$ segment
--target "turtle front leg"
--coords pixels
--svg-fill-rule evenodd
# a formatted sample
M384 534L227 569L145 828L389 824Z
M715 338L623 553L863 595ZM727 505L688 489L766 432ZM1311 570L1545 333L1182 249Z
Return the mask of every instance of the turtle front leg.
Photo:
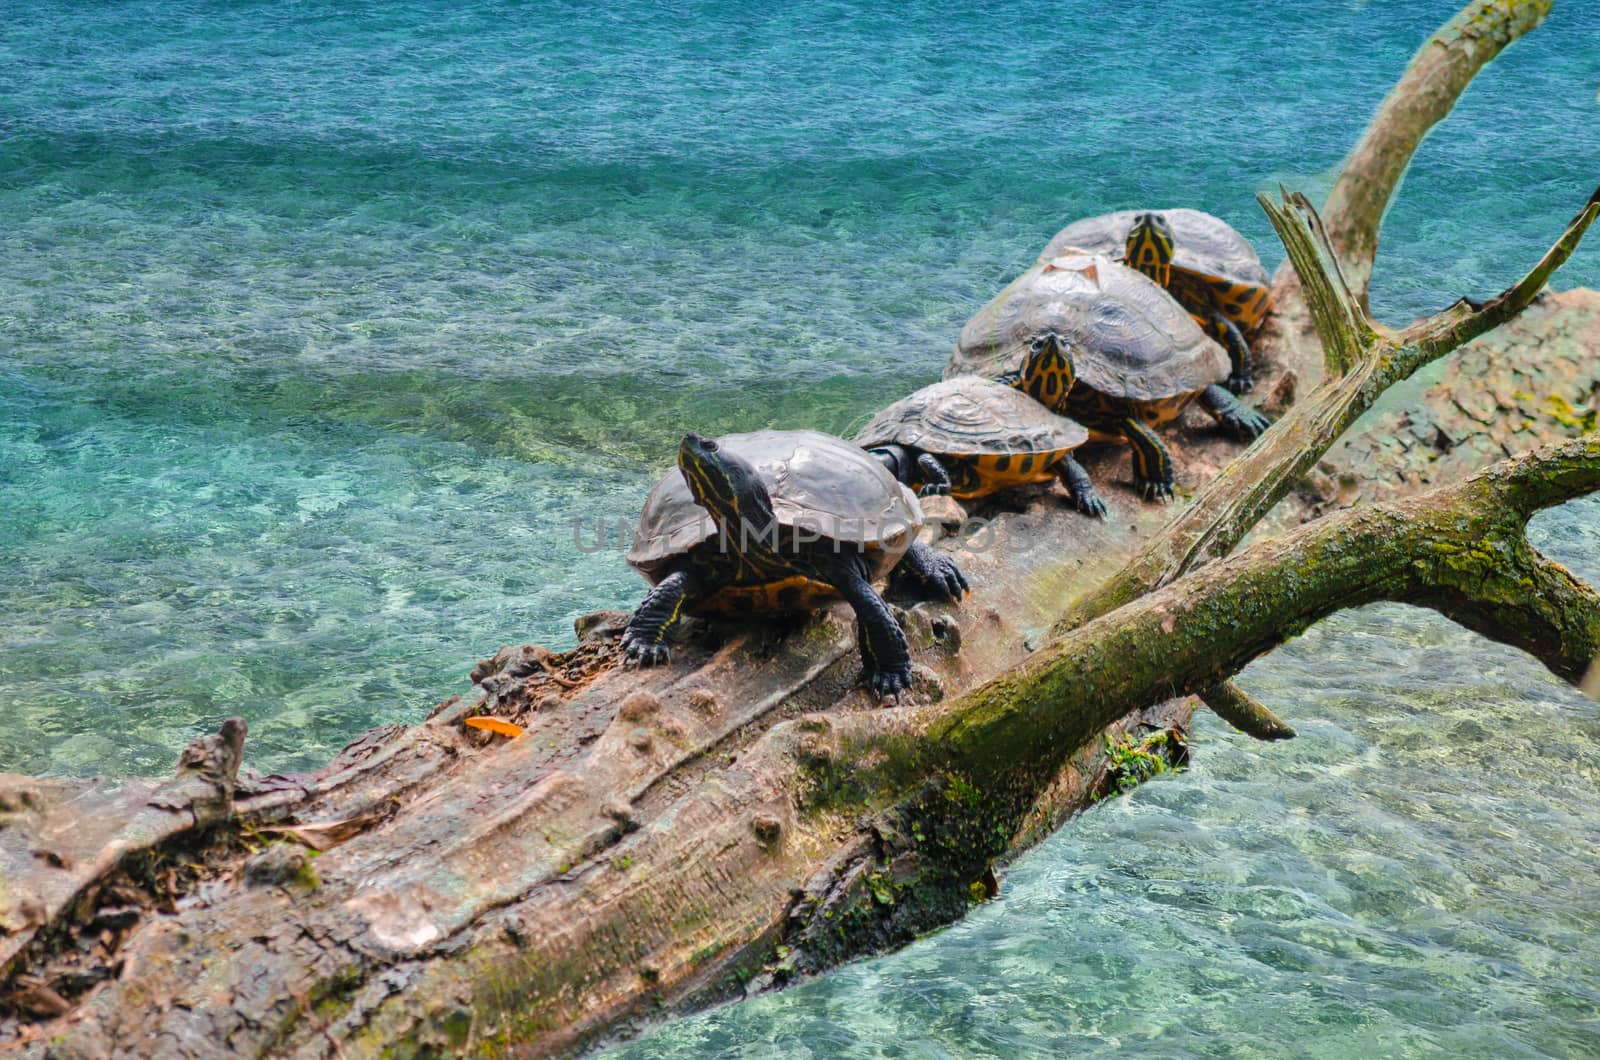
M923 483L918 492L920 496L949 495L952 489L952 480L943 462L933 455L924 452L917 457L916 461Z
M947 468L938 458L926 452L918 453L913 457L913 450L900 445L882 445L873 447L867 451L875 456L896 479L910 488L920 480L922 484L918 492L920 496L949 495L953 484Z
M910 452L904 446L892 445L872 446L867 452L878 459L896 480L909 487L914 485L916 474Z
M840 556L835 569L820 571L854 610L858 628L858 645L861 653L866 684L879 696L896 696L912 684L911 656L905 636L887 604L870 583L864 563L859 556Z
M1251 350L1242 333L1235 323L1219 310L1211 309L1209 331L1226 349L1230 359L1231 369L1226 388L1234 394L1241 394L1249 391L1254 386Z
M898 584L908 579L913 581L939 599L956 602L970 589L969 581L952 558L921 542L913 542L893 572L890 580Z
M1206 410L1232 435L1239 441L1247 442L1252 441L1268 429L1271 422L1264 414L1240 402L1231 392L1214 383L1202 392L1201 401Z
M1070 454L1063 456L1056 469L1058 477L1070 495L1075 509L1081 513L1096 518L1106 518L1107 507L1096 491L1088 473Z
M1174 472L1170 454L1156 431L1136 417L1127 417L1120 426L1131 446L1136 489L1145 500L1170 500L1174 495Z
M670 574L655 586L636 610L622 634L621 643L626 658L645 667L666 664L671 655L664 643L667 632L680 618L684 605L701 592L701 580L688 570L680 569Z

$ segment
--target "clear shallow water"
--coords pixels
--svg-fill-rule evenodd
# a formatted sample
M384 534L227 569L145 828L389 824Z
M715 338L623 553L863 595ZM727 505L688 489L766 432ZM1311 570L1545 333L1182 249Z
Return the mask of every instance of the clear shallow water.
M1187 0L1117 14L1058 4L808 5L761 14L742 4L494 5L176 4L14 5L0 39L0 735L0 771L165 772L182 742L236 711L250 719L252 762L265 769L313 765L369 725L409 719L463 685L471 660L506 642L569 643L576 613L635 602L642 585L615 554L574 549L571 520L629 514L685 427L715 432L774 424L840 430L938 372L957 328L1070 217L1139 204L1195 203L1230 218L1276 263L1279 254L1252 196L1281 182L1317 195L1412 51L1452 4L1310 2L1245 19ZM1016 1052L1127 1040L1170 1052L1260 1048L1283 1032L1299 1047L1341 1055L1388 1041L1444 1051L1480 1039L1485 1051L1593 1052L1593 799L1595 744L1584 703L1530 665L1417 612L1379 608L1333 622L1247 674L1305 733L1287 748L1260 749L1203 722L1197 768L1084 819L1014 870L1005 900L929 943L806 989L687 1024L656 1045L688 1050L695 1034L755 1056L795 1028L820 1056L840 1034L859 1052ZM1422 148L1386 224L1373 304L1395 321L1519 276L1593 187L1600 150L1600 2L1563 0L1547 25L1499 59ZM1544 524L1573 563L1595 554L1594 507L1573 506ZM1490 773L1466 723L1510 725L1520 753ZM1560 282L1600 287L1600 255L1584 249Z

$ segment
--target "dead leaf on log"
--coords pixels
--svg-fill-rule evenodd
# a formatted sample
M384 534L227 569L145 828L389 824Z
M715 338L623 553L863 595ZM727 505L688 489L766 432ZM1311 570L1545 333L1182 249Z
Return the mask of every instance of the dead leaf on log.
M500 719L483 716L466 718L463 723L469 727L499 734L511 738L518 737L526 731L520 726Z

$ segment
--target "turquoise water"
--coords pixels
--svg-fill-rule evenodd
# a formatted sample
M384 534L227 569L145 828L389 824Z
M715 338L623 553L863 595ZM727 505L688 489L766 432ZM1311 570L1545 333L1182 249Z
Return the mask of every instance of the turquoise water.
M1140 204L1199 204L1234 221L1275 265L1278 254L1252 196L1283 183L1317 195L1414 48L1452 4L1306 2L1259 16L1189 0L1145 4L1129 14L1069 3L807 4L769 11L739 4L220 3L12 4L0 42L0 736L0 771L165 772L181 743L235 711L248 717L258 768L309 767L371 724L415 719L501 642L569 643L575 614L635 602L643 586L615 554L574 549L571 521L630 514L684 427L716 432L775 424L840 430L939 371L956 330L1071 217ZM1342 618L1251 669L1246 682L1278 703L1306 735L1287 748L1257 749L1203 722L1195 770L1090 816L1015 868L1006 899L930 942L796 992L689 1023L656 1044L688 1051L696 1034L753 1055L794 1034L823 1056L837 1034L862 1053L1017 1052L1120 1041L1181 1054L1273 1039L1340 1055L1387 1040L1448 1051L1483 1030L1484 1051L1592 1052L1597 951L1577 925L1596 914L1592 812L1595 746L1585 703L1525 662L1415 612L1381 608ZM1531 263L1600 178L1600 2L1562 0L1547 25L1496 62L1422 148L1386 224L1373 305L1391 321L1498 288ZM1574 562L1595 554L1592 507L1572 506L1544 524ZM1509 725L1520 753L1485 770L1486 749L1450 731ZM1600 287L1600 253L1587 248L1560 281Z

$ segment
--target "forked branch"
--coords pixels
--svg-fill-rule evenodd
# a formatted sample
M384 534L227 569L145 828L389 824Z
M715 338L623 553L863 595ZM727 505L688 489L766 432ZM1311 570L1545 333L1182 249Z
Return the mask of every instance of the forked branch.
M1400 331L1398 338L1402 351L1415 350L1419 366L1457 348L1514 318L1534 300L1546 286L1550 278L1571 256L1600 211L1600 188L1597 188L1583 209L1576 214L1561 237L1522 279L1487 302L1479 303L1463 299L1440 312ZM1415 367L1401 367L1408 375Z
M1339 369L1200 490L1192 503L1165 527L1122 569L1057 628L1062 630L1101 615L1175 579L1206 562L1225 556L1316 464L1345 430L1391 386L1493 327L1513 318L1530 304L1550 277L1570 256L1600 211L1599 191L1571 221L1559 239L1523 279L1478 309L1463 301L1412 327L1396 333L1373 322L1360 306L1337 266L1337 256L1310 203L1298 194L1285 195L1281 204L1262 198L1262 205L1281 237L1301 283L1330 367Z

